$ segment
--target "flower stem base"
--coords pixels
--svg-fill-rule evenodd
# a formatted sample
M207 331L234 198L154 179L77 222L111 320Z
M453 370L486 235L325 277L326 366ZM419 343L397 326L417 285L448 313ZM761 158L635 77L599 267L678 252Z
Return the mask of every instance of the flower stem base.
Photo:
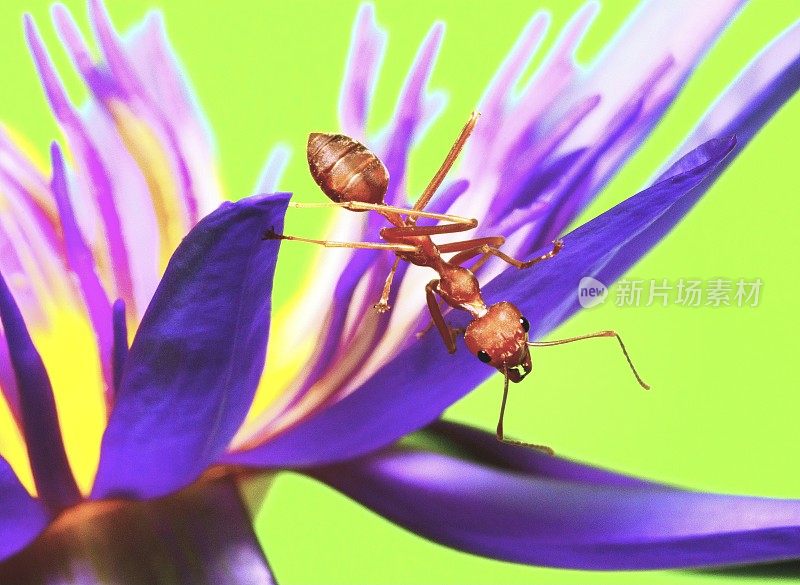
M0 565L0 582L18 585L36 584L125 585L272 585L274 581L266 559L257 541L236 485L231 478L201 481L171 496L151 501L108 501L84 503L64 513L28 548Z

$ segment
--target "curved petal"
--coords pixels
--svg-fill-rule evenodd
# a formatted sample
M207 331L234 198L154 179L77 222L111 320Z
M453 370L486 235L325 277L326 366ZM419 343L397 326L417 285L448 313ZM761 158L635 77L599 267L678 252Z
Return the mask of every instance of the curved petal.
M16 553L32 541L48 524L49 516L45 508L28 494L6 461L0 456L0 561Z
M280 232L289 198L287 194L252 197L224 205L197 224L176 250L139 328L126 359L114 409L103 439L100 463L92 497L122 496L155 497L190 484L225 448L247 413L263 369L270 319L272 282L279 243L261 240L264 231L272 227Z
M268 442L249 450L230 454L229 461L252 465L303 466L342 460L389 444L400 437L434 420L451 404L464 395L493 372L463 348L451 357L446 354L434 332L403 351L356 391L322 412L309 418ZM711 141L691 154L697 165L630 198L566 236L564 250L555 258L533 270L521 272L514 268L501 274L484 288L487 301L513 301L532 322L531 338L537 339L557 326L579 306L575 293L579 280L585 276L593 276L609 284L638 260L674 226L708 188L723 167L723 162L734 148L735 139Z
M552 457L553 463L532 469L505 469L436 452L392 448L345 463L309 470L310 474L394 522L426 538L462 550L502 560L553 567L612 570L680 568L781 560L800 556L800 501L699 493L651 483L619 484L595 475L598 470ZM496 443L502 456L513 461L524 448L497 444L493 435L482 433L482 438L473 438L473 444ZM457 449L462 446L457 441L449 446ZM557 473L565 467L572 473Z
M40 355L32 340L20 310L4 278L0 274L0 318L5 334L11 364L16 378L23 433L37 491L47 506L55 512L77 503L81 498L66 455L50 378Z
M797 21L760 53L725 91L704 115L701 121L677 152L675 159L702 143L715 136L735 134L741 148L760 128L797 90L800 85L800 21Z
M435 442L436 449L449 454L501 469L532 475L541 475L554 479L590 485L601 485L621 487L629 487L657 485L651 482L634 477L549 455L536 450L521 448L497 441L494 435L466 425L439 419L412 437Z

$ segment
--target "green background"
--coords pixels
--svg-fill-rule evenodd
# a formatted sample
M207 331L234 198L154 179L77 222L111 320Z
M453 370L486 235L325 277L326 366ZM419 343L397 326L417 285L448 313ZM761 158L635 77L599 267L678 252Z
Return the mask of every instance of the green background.
M506 424L509 433L554 447L559 454L648 477L704 490L800 498L800 474L797 470L798 311L797 234L800 187L796 140L800 124L800 100L794 99L774 118L682 224L628 275L632 278L760 278L765 282L758 308L615 307L613 302L580 314L554 334L564 336L612 327L622 332L638 365L654 389L647 393L636 388L613 344L591 343L544 351L535 356L536 375L514 389ZM267 150L280 140L296 151L280 187L296 191L298 200L319 201L321 196L308 176L302 152L308 131L335 129L338 92L357 2L324 1L202 3L172 0L128 0L108 3L114 21L123 31L156 5L164 11L171 40L186 67L216 137L224 183L232 199L251 193ZM280 474L257 514L259 533L281 583L690 583L730 577L697 572L591 573L534 568L478 558L430 543L389 523L324 486L292 474ZM446 2L377 2L377 19L391 35L370 125L377 128L386 121L410 61L430 24L439 17L448 23L443 48L431 85L450 93L449 107L411 159L411 191L422 186L528 18L542 4L553 9L553 31L557 31L579 3L557 1L488 3L462 0ZM712 49L662 123L586 214L589 218L640 189L691 128L710 103L761 48L800 15L800 3L759 0L746 7ZM32 11L76 102L86 95L57 45L48 17L48 0L3 0L0 4L0 119L27 135L42 154L57 132L29 60L21 31L20 13ZM494 378L447 411L449 418L492 429L498 405L501 380ZM605 4L578 55L584 62L594 57L636 3L616 0ZM287 232L322 233L325 215L292 215ZM302 279L282 268L276 287L276 303L285 302ZM298 247L282 251L283 264L309 265L309 251ZM84 3L70 0L69 6L86 31Z

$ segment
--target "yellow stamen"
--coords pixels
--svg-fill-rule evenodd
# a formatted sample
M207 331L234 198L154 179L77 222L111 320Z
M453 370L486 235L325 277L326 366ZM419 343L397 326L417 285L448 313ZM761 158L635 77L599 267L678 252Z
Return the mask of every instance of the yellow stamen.
M58 413L67 454L79 487L84 494L89 492L98 465L100 444L106 421L103 381L95 335L84 313L78 309L62 306L47 308L52 326L47 330L31 330L32 336L46 366L52 383Z
M286 393L290 385L298 376L302 369L309 361L317 341L312 335L303 340L299 346L291 341L296 335L293 326L297 300L293 300L290 304L283 307L277 312L272 321L265 368L245 423L239 433L232 442L235 445L248 440L255 429L259 428L265 420L265 415L270 407L274 405L278 399Z
M6 459L24 486L34 496L36 492L25 443L5 400L0 400L0 455Z

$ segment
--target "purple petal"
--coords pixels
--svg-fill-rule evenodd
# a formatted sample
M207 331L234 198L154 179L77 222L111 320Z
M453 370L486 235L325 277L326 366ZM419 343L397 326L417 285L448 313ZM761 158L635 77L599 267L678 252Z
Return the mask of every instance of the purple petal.
M8 349L6 338L4 332L0 332L0 389L6 401L10 411L18 427L22 429L22 417L18 390L13 367Z
M42 306L55 297L65 302L81 301L74 295L71 287L65 287L64 248L48 183L5 132L0 128L0 187L4 208L0 225L0 270L9 277L17 299L32 327L51 327L52 315Z
M116 86L122 93L123 99L127 99L133 94L137 94L143 89L142 84L130 67L118 35L102 2L98 0L89 0L88 4L90 19L97 40L105 61L110 69Z
M389 444L400 437L436 419L447 407L470 391L493 372L462 347L454 356L448 356L434 332L403 351L356 391L332 406L264 444L250 450L230 454L227 460L241 464L272 466L298 466L320 464L349 458ZM526 272L511 268L489 283L484 290L488 302L507 300L515 303L532 323L531 337L536 340L558 325L579 307L575 293L581 277L594 276L607 285L635 263L674 226L709 187L723 167L722 162L734 149L735 139L711 141L690 156L702 155L702 164L639 193L579 228L564 238L565 248L556 258ZM467 322L460 313L457 327Z
M592 1L575 15L549 55L533 76L519 99L507 95L497 118L481 122L493 128L482 139L478 132L465 151L464 163L459 169L473 186L490 188L498 195L493 198L463 197L450 212L483 218L481 233L497 233L496 223L504 220L506 207L528 207L537 200L547 199L552 210L544 227L532 234L520 233L508 239L507 252L524 255L544 244L550 234L560 234L639 146L677 95L688 76L738 8L738 0L697 5L681 0L667 3L643 3L630 17L590 66L582 67L574 55L598 7ZM540 192L536 183L529 183L527 179L538 175L538 167L585 148L586 154L556 194ZM580 107L596 96L602 98L591 110L581 115L545 156L528 156L527 149L541 149ZM540 209L525 219L526 223L538 218ZM640 59L630 60L632 52L639 54ZM692 19L684 16L691 7Z
M26 38L49 103L59 123L63 128L76 155L83 165L104 223L104 232L111 257L111 265L119 294L127 298L132 298L133 293L128 254L122 234L122 229L112 195L113 191L110 179L95 147L89 139L83 123L66 96L62 85L31 17L27 14L24 21Z
M120 386L123 368L128 355L128 338L126 318L125 304L122 299L117 299L113 305L112 310L113 343L112 354L113 384L114 393L118 391Z
M151 12L138 34L132 34L126 44L131 57L132 65L140 77L145 80L144 86L151 94L148 104L158 112L172 147L178 155L176 163L179 167L188 211L192 225L219 205L223 198L217 174L217 154L211 129L197 100L189 79L170 44L161 13Z
M617 487L637 487L657 485L652 482L542 453L535 450L513 446L498 441L494 435L467 425L442 420L438 420L419 432L422 439L428 437L440 443L445 441L466 458L477 462L506 470L532 475L546 476L553 479L590 485L601 485Z
M20 311L2 275L0 275L0 317L5 333L11 364L14 370L18 389L22 428L37 492L46 505L55 513L79 501L80 495L66 456L50 380L40 355L34 346Z
M356 18L356 23L353 29L349 54L339 102L339 116L343 133L362 141L365 139L367 118L371 100L385 51L387 36L376 24L374 5L364 3L361 7Z
M227 203L198 223L177 249L144 316L127 356L115 405L102 443L100 463L92 497L99 498L111 496L155 497L183 487L197 478L224 450L246 415L263 369L270 319L272 282L278 247L277 242L261 240L264 232L271 227L280 232L289 195L283 194L247 198L235 203Z
M32 216L33 223L42 234L42 238L49 248L56 249L58 245L58 236L54 220L55 209L50 197L49 186L45 178L2 127L0 127L0 190L5 191L7 197L14 200L28 213Z
M736 134L740 149L797 90L800 83L800 21L791 26L759 54L738 77L703 117L701 122L677 152L684 153L715 136Z
M365 295L360 306L351 307L357 287L366 284L366 290L380 290L393 260L386 254L378 254L371 250L357 250L350 258L335 286L331 315L324 320L325 330L318 344L320 348L303 374L303 380L286 406L292 407L305 398L316 382L323 377L340 382L352 377L352 372L340 367L342 353L349 353L349 363L355 365L361 361L354 353L352 339L357 334L361 339L360 347L364 359L368 358L366 352L375 345L367 339L358 322L348 330L345 326L347 314L365 314L371 309L367 306L373 304L372 295ZM373 149L385 163L391 177L385 202L404 205L405 195L405 176L410 146L435 116L438 100L428 92L427 88L441 44L444 28L441 22L432 26L418 50L395 107L391 122L383 132L382 146ZM328 400L335 400L338 388L336 384L330 384L324 392L317 390L319 408ZM364 218L364 233L377 231L383 220L379 215L373 214ZM373 28L367 20L358 20L353 38L359 43L359 28L363 25L368 29ZM395 296L407 267L401 266L394 281L399 284L394 289ZM369 333L376 343L382 329L379 325ZM370 10L364 8L360 18L367 19ZM378 317L384 323L388 322L388 314ZM373 29L371 34L380 35Z
M145 121L164 147L185 204L186 218L182 211L179 220L187 220L192 225L219 204L221 198L216 173L214 148L206 123L167 39L160 15L154 13L124 42L117 33L102 3L94 1L90 3L90 14L94 32L104 56L104 63L98 66L91 62L86 45L69 12L64 7L54 7L53 18L59 34L73 61L99 106L108 109L111 97L121 100L136 116Z
M57 204L63 232L68 264L77 277L86 309L97 339L102 370L104 375L106 404L110 406L113 399L113 380L111 351L113 342L111 305L95 269L95 262L91 251L86 244L76 221L70 199L64 162L56 142L51 145L51 153L53 172L51 189Z
M425 127L429 125L435 116L437 100L427 90L439 52L444 32L444 23L436 23L431 28L416 55L397 102L390 126L386 131L386 139L383 147L376 150L389 172L390 180L385 199L387 203L395 205L404 205L406 169L411 146L424 132Z
M256 193L269 193L276 192L278 187L279 182L285 170L291 155L291 150L287 145L279 144L272 148L263 167L255 192Z
M173 119L164 112L166 102L162 102L152 91L150 83L143 82L110 19L109 14L100 0L89 0L90 18L97 40L112 74L114 86L122 95L124 101L138 116L147 121L149 127L158 137L164 147L164 153L170 160L174 175L178 180L186 207L187 218L175 217L171 221L187 220L189 225L193 225L199 218L197 212L197 201L193 193L193 185L183 147L188 145L182 144L175 127L175 123L185 118L185 111ZM169 52L165 60L159 59L162 46L157 39L162 31L159 20L155 18L150 20L145 26L151 30L139 41L148 44L155 40L153 48L156 58L150 67L162 67L158 74L164 77L175 75L174 68L164 62L169 60ZM200 136L187 136L187 142L194 142L188 150L198 150L203 141ZM203 170L213 169L213 164ZM182 209L178 215L184 215ZM95 95L102 100L102 95Z
M551 463L530 469L498 468L493 461L472 461L441 453L394 448L344 463L310 470L310 474L380 514L422 536L457 549L507 561L553 567L610 570L682 568L783 560L800 556L800 500L786 500L692 492L652 483L612 483L593 468L543 455L521 455L526 459L552 459ZM525 448L497 444L494 436L481 432L482 438L472 438L473 445L489 446L511 461ZM458 452L463 444L456 440L446 445Z
M6 460L0 457L0 561L14 554L29 544L48 524L49 516L44 506L30 496L21 484Z
M115 290L117 296L125 300L129 314L137 318L141 317L159 281L162 270L162 248L169 246L170 254L179 241L170 246L159 231L157 215L145 176L125 145L115 124L99 106L89 105L84 126L87 140L97 153L99 166L106 174L112 202L119 217L125 218L121 225L121 236L129 251L129 266L132 284L132 296L127 296L119 289ZM94 186L87 183L84 191L87 195L83 201L89 200ZM104 241L95 241L95 246L104 246ZM82 173L78 172L76 178L81 179Z

